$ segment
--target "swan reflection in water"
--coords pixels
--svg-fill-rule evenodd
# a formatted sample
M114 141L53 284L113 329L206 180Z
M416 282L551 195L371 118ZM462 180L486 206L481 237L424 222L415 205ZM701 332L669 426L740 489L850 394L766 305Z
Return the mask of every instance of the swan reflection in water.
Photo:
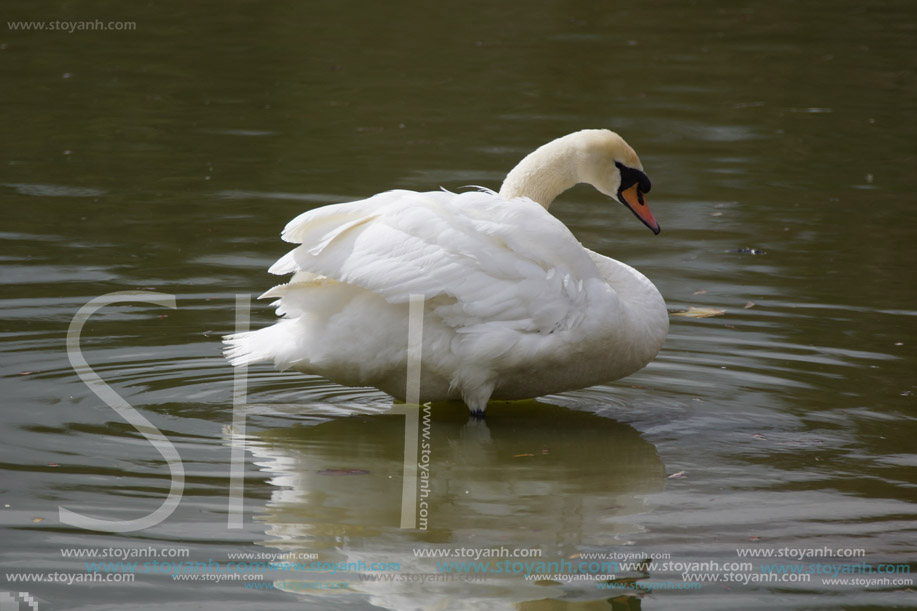
M426 490L426 530L401 528L405 416L386 414L359 415L266 431L248 437L244 443L275 488L259 520L265 522L268 538L263 544L299 558L314 558L323 563L346 563L379 581L363 581L356 572L288 572L274 586L337 608L362 608L360 602L387 609L639 609L639 598L598 589L593 581L526 580L519 564L508 566L507 561L539 561L565 567L578 563L581 553L600 552L629 543L629 536L642 530L635 516L648 510L644 496L664 489L664 467L654 447L630 426L590 413L535 401L494 404L485 421L471 419L461 403L437 404L430 410L431 418L420 423L420 444L428 443L429 481L419 480L418 497ZM445 558L418 557L414 550L507 550L511 554L535 548L540 556L478 558L489 567L486 575L443 576L437 567ZM346 590L317 590L318 582L347 582ZM371 571L372 566L389 566L389 570ZM473 555L451 560L474 561Z

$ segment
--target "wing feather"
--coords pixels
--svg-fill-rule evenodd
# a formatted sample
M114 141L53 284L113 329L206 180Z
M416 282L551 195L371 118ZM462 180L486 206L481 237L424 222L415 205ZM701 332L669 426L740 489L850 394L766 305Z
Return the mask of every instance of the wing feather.
M269 268L275 274L295 273L314 281L307 273L364 288L378 294L391 303L407 302L410 294L423 294L428 301L441 296L437 312L445 322L465 333L476 327L483 332L499 320L503 329L546 333L578 324L584 298L584 281L599 276L596 265L569 230L540 205L522 197L510 203L491 192L471 191L466 193L389 191L361 201L327 206L304 213L289 223L282 234L284 240L300 244ZM282 286L265 295L283 297Z

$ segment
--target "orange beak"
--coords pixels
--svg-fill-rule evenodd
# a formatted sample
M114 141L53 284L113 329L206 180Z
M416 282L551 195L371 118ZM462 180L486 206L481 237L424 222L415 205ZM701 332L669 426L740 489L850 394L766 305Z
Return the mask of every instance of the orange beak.
M643 193L639 191L636 182L632 187L619 192L619 198L623 204L627 206L641 221L645 225L652 230L654 234L658 234L662 230L650 211L644 199Z

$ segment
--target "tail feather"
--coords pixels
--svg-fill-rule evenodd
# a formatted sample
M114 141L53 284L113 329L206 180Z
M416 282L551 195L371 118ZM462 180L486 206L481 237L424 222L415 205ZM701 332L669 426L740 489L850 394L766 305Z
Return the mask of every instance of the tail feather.
M223 336L224 347L223 354L232 366L239 366L251 364L264 361L271 360L271 356L263 351L259 346L257 340L257 331L252 331Z
M302 370L309 365L311 352L304 349L305 343L311 335L301 324L302 318L294 319L281 319L271 326L256 330L224 336L224 357L234 366L246 365L265 361L272 362L276 368L282 371L292 368Z

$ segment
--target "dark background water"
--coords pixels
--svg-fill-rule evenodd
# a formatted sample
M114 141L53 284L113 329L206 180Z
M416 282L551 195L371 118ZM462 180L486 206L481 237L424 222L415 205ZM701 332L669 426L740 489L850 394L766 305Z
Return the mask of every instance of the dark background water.
M82 560L62 556L61 548L188 548L191 560L228 562L228 553L291 551L330 560L401 562L401 573L436 573L435 562L414 558L413 548L540 548L548 561L589 553L669 554L676 562L736 562L739 549L863 549L859 563L912 563L915 556L915 255L917 7L911 2L686 2L380 3L358 2L36 3L6 1L0 26L0 147L2 394L2 503L4 591L32 593L41 609L516 608L524 609L817 608L913 607L915 593L906 585L841 586L815 574L808 583L705 583L701 590L646 592L647 584L684 581L678 571L618 571L637 585L610 594L589 583L535 585L518 576L491 576L482 583L351 583L347 591L246 590L240 581L192 582L141 573L133 583L78 584L12 581L11 573L87 573ZM656 237L586 186L569 191L551 208L588 247L638 267L661 289L673 313L691 306L725 309L725 316L703 319L673 317L670 337L656 362L629 379L500 411L484 425L468 424L461 410L434 412L431 529L425 532L398 530L403 435L386 395L259 367L250 370L246 436L233 429L232 372L220 356L219 336L234 329L236 294L257 295L274 282L265 269L287 249L277 236L286 221L305 209L398 187L422 190L479 185L495 188L520 157L549 139L586 127L614 128L636 148L654 185L650 202L664 232ZM92 318L83 332L83 352L96 371L176 446L187 474L182 502L167 521L136 533L107 534L60 524L58 506L107 519L132 519L156 509L170 491L169 468L142 436L94 395L70 367L65 347L67 329L78 308L97 296L126 289L176 295L177 310L139 303L107 307ZM228 528L231 451L246 447L244 528ZM12 21L95 21L135 22L130 31L22 31ZM252 310L255 327L269 323L274 314L264 303ZM311 582L332 577L303 572L296 579Z

